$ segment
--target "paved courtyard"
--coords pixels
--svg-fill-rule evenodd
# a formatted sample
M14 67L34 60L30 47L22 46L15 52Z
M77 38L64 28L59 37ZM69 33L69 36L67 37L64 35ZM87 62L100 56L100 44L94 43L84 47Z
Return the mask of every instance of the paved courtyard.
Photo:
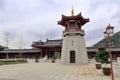
M105 76L103 75L101 70L96 70L94 65L81 65L83 66L77 65L62 65L58 63L27 63L25 64L20 64L10 65L6 65L0 66L0 80L111 80L111 77L109 76ZM120 77L115 77L115 80L120 80Z

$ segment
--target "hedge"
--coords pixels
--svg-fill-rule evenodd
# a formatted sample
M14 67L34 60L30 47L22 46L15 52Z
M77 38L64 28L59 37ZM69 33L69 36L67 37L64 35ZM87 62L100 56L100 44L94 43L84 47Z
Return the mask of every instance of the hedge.
M9 64L16 64L23 63L27 63L27 60L15 59L17 60L0 60L0 65Z

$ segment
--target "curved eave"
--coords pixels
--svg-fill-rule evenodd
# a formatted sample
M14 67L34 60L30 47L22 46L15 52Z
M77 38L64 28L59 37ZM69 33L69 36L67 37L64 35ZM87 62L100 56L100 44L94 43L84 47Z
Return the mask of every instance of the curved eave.
M63 47L61 45L57 45L47 46L38 46L40 45L36 46L38 45L32 47L41 48L45 48L56 47Z
M61 21L58 21L58 25L59 24L63 26L65 26L66 22L70 20L79 20L82 24L83 25L88 22L89 22L89 18L83 18L80 12L78 15L74 16L68 16L62 15L62 17Z

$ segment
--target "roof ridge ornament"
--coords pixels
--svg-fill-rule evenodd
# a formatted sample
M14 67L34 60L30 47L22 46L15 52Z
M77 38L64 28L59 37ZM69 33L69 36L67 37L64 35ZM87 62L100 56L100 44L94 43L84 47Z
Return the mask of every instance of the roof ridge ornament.
M71 13L73 17L74 15L74 10L72 5L72 10Z

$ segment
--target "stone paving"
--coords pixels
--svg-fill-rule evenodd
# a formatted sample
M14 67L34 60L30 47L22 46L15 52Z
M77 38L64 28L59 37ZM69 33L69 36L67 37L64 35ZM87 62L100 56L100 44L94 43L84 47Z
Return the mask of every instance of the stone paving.
M91 64L87 65L81 65L83 66L77 65L62 65L58 63L27 63L25 64L20 64L10 65L6 65L0 66L0 80L111 80L111 76L104 76L101 70L97 70L94 65ZM115 77L115 80L120 80L120 77Z

